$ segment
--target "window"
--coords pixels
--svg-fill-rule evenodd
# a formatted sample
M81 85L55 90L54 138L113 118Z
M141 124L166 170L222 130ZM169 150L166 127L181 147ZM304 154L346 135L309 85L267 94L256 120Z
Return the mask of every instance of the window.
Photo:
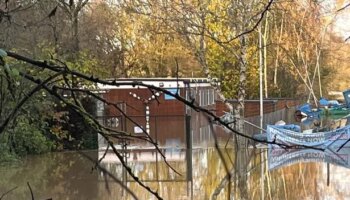
M203 88L198 91L199 102L198 100L198 102L200 106L206 106L215 104L215 93L214 89L208 88L207 90L207 88L205 89Z
M97 114L96 112L97 116L103 116L104 114L104 103L101 101L97 101L97 106L96 104L97 110Z
M215 90L214 89L210 89L209 96L209 104L215 104Z
M203 91L204 105L204 106L208 105L208 90L206 89L204 90Z

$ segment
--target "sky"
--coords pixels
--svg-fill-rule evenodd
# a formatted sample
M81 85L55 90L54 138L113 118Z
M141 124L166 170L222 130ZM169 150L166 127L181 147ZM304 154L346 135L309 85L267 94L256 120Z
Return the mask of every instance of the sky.
M337 6L336 4L336 0L325 0L322 2L324 10L324 15L332 24L335 32L336 32L345 39L349 37L350 35L350 6L338 12L336 11L343 7L350 4L350 0L344 0L343 4Z

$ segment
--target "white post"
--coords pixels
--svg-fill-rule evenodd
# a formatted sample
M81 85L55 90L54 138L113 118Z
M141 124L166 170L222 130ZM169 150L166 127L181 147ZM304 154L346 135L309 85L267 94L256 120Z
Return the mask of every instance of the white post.
M146 105L145 109L146 108L145 112L146 122L146 131L149 135L150 133L150 123L149 125L150 111L149 106L147 103Z
M261 24L259 27L259 85L260 103L260 128L263 129L263 70L263 52L262 41ZM260 131L261 133L263 132L261 131Z
M129 96L130 95L136 99L141 101L145 106L145 113L146 125L145 129L148 135L149 133L150 135L150 122L149 124L150 118L150 109L149 104L154 100L162 94L160 92L156 92L155 95L153 95L147 99L145 99L139 96L135 93L131 92L129 92Z

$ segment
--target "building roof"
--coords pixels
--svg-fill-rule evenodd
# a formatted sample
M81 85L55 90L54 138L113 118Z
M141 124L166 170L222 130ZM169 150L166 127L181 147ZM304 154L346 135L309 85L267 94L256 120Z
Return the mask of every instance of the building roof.
M211 85L209 79L205 78L121 78L119 79L115 79L116 84L117 83L123 83L124 85L118 86L107 85L101 84L97 84L98 89L106 90L113 89L121 89L144 88L142 87L135 87L134 88L133 83L138 82L140 82L144 84L151 85L162 88L183 88L187 86L196 87L210 87ZM212 82L218 84L217 79L213 79ZM126 85L124 84L126 83L130 83L130 85ZM110 81L114 81L114 79L110 79Z

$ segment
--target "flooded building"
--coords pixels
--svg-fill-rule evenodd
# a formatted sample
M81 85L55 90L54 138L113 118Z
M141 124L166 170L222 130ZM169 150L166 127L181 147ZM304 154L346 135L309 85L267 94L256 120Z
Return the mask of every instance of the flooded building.
M119 79L115 81L120 86L98 85L100 95L107 101L115 105L107 105L102 102L97 102L97 118L106 126L116 130L139 135L145 134L145 130L158 143L160 147L169 148L173 147L180 148L191 146L208 146L213 144L213 131L219 139L227 140L233 134L229 130L210 122L206 115L191 108L171 95L137 85L143 84L158 87L180 96L198 106L205 108L218 116L222 116L228 109L218 96L208 79L204 78L136 78L132 79ZM264 111L264 124L272 124L282 119L288 122L292 121L295 106L298 105L298 101L291 99L265 99L263 103ZM245 120L257 125L259 124L260 105L258 100L245 100ZM150 148L154 146L150 143L139 141L131 141L127 148ZM245 134L251 135L260 131L255 127L248 125L245 128ZM99 141L99 148L106 148L106 142L100 136ZM227 100L234 105L238 103L234 100ZM218 82L212 82L218 85Z
M135 86L135 82L158 87L166 90L174 94L178 94L187 100L192 101L194 104L215 112L216 106L217 95L207 78L138 78L136 79L119 79L115 82L122 84L119 86L98 85L102 97L115 105L107 105L102 102L98 102L97 109L97 114L98 118L104 125L117 130L135 134L144 134L144 130L150 134L150 136L156 140L160 146L167 147L183 147L186 142L195 142L207 141L211 134L209 122L204 115L192 109L172 96L158 91L153 91L146 87ZM134 141L131 146L138 148L152 147L152 145L145 142L139 142ZM102 138L99 138L99 146L103 148L106 144Z

